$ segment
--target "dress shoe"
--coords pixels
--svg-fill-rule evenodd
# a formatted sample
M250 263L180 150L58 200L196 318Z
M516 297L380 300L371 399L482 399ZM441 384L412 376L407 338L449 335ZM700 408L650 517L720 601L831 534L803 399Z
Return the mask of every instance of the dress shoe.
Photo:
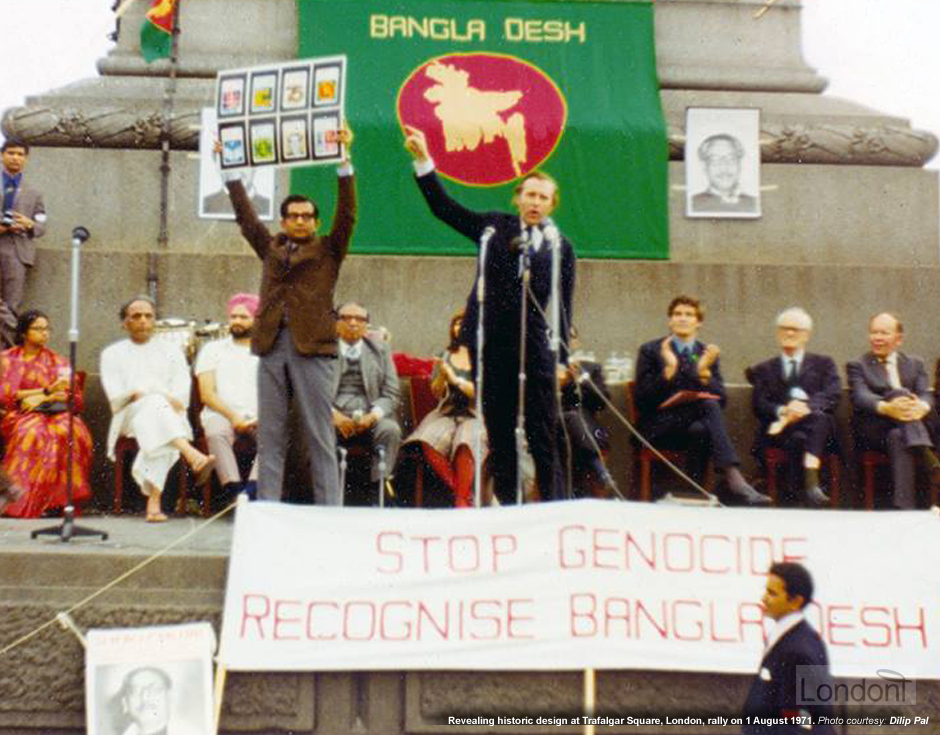
M743 483L733 487L729 484L726 485L724 496L735 505L742 505L750 507L759 507L770 506L772 502L771 498L757 491L747 483Z
M807 508L816 508L827 507L830 503L830 498L821 489L818 485L814 485L814 486L807 488L804 493L804 501Z

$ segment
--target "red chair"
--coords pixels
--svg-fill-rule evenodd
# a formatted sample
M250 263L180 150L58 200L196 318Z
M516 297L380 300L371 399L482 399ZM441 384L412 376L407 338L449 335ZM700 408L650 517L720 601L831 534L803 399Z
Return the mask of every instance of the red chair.
M412 375L409 379L410 387L410 405L412 426L417 427L424 418L438 405L439 399L435 397L431 389L431 376ZM415 480L415 507L423 507L424 472L418 470Z
M689 452L685 450L662 449L658 448L655 453L644 444L640 444L636 454L636 462L638 466L639 485L638 500L649 502L652 498L652 467L654 463L662 463L664 458L674 465L684 467L688 465ZM637 414L635 402L635 381L625 382L626 402L626 412L631 425L636 426L637 422ZM711 463L705 478L704 487L710 494L714 483Z

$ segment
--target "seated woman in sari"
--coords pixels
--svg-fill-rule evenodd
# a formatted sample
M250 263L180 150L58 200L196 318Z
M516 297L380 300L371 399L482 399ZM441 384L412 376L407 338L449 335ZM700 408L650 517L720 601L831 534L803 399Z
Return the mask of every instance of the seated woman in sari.
M430 485L436 484L446 498L459 508L473 506L474 456L479 436L484 457L487 451L485 429L482 422L475 416L474 403L475 390L472 375L472 367L468 348L457 341L463 316L461 311L450 320L450 344L436 363L431 384L432 391L439 400L439 405L426 416L402 446L398 475L401 487L412 486L418 473L429 469L433 474L423 493L429 505L440 505L439 496Z
M5 516L29 518L60 509L67 505L68 399L70 368L67 360L46 347L49 337L49 321L44 313L31 309L20 316L17 327L17 346L3 352L3 370L0 382L0 403L5 411L0 427L5 446L2 468L23 492L2 511ZM92 454L92 438L84 422L77 415L73 419L73 504L77 506L90 497L89 472ZM78 391L74 401L76 414L82 407L82 395Z

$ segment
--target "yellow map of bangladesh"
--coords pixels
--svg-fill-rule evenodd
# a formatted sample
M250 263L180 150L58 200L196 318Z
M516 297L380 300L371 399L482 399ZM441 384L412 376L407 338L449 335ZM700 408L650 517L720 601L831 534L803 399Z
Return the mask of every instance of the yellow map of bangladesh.
M424 98L435 105L435 116L442 122L446 151L451 152L465 150L474 151L482 144L491 144L497 136L504 138L508 144L512 166L516 176L522 175L521 165L526 161L527 153L524 115L519 112L512 113L505 122L500 114L516 105L524 93L518 90L499 92L478 90L469 85L469 73L451 65L434 62L426 70L426 75L437 83L424 92Z

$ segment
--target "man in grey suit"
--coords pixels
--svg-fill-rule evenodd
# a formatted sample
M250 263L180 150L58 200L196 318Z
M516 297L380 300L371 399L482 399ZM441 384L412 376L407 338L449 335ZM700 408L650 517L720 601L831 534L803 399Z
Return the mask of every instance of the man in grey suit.
M367 310L358 303L348 302L339 308L337 330L339 338L339 363L334 382L333 419L341 446L363 441L373 448L383 447L386 467L393 468L401 442L401 429L397 419L397 411L400 399L400 387L389 344L366 336L369 319ZM371 482L379 482L379 460L377 451L372 453Z
M35 250L34 239L43 236L46 216L41 194L30 186L23 176L30 148L23 142L12 138L5 141L0 149L0 160L2 164L2 213L0 217L0 332L5 342L12 345L16 329L17 313L21 305L28 270L35 262Z
M926 373L922 360L897 351L903 340L903 324L891 313L882 313L871 317L869 324L869 339L871 351L846 365L853 406L853 431L857 448L861 450L873 449L888 452L891 462L893 485L893 506L900 509L915 508L914 479L915 461L920 460L927 466L933 486L940 486L940 466L927 423L933 407L933 397L929 391Z

